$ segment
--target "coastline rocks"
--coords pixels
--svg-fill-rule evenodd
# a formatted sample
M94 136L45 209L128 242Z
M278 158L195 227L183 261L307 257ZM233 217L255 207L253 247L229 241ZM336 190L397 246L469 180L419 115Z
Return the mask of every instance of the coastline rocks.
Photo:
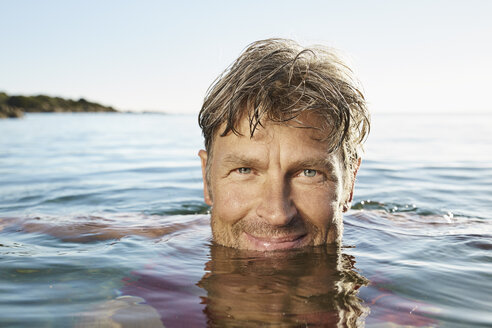
M24 112L19 108L9 106L4 104L0 104L0 119L3 118L20 118L24 116Z

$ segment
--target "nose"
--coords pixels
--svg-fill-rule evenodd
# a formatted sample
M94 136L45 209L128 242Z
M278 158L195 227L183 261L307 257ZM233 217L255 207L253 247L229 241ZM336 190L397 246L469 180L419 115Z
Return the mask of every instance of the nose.
M265 222L275 226L285 226L289 224L297 214L297 210L293 201L291 198L290 187L283 177L278 177L276 178L271 178L266 180L263 185L262 196L259 204L256 210L256 214L265 221Z

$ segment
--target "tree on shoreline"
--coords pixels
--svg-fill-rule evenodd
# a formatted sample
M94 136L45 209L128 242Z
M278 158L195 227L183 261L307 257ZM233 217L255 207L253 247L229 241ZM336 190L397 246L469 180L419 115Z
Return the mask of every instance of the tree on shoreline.
M78 100L66 99L59 97L52 97L44 95L29 96L17 95L9 96L4 92L0 92L0 118L9 118L22 117L25 112L38 112L42 113L49 112L118 112L112 106L106 106L93 102L88 101L82 97Z

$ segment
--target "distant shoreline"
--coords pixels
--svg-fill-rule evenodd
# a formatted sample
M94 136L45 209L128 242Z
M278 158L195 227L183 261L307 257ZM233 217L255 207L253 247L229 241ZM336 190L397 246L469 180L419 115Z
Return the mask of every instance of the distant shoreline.
M66 112L120 112L110 106L105 106L98 103L88 101L83 98L77 100L67 99L59 97L52 97L44 95L29 96L17 95L10 96L4 92L0 92L0 118L19 118L24 116L24 113L43 113Z

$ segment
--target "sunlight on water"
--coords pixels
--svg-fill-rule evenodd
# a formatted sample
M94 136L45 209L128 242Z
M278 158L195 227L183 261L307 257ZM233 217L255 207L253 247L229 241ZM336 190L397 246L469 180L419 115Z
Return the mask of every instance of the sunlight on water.
M86 327L115 325L149 327L257 326L262 325L294 327L304 326L429 327L490 327L492 323L491 307L492 283L492 148L492 115L376 115L357 182L353 208L345 218L343 247L319 247L287 252L260 253L240 251L214 245L211 240L207 205L203 204L200 162L196 154L203 145L195 116L115 114L29 114L23 120L0 120L0 327Z

